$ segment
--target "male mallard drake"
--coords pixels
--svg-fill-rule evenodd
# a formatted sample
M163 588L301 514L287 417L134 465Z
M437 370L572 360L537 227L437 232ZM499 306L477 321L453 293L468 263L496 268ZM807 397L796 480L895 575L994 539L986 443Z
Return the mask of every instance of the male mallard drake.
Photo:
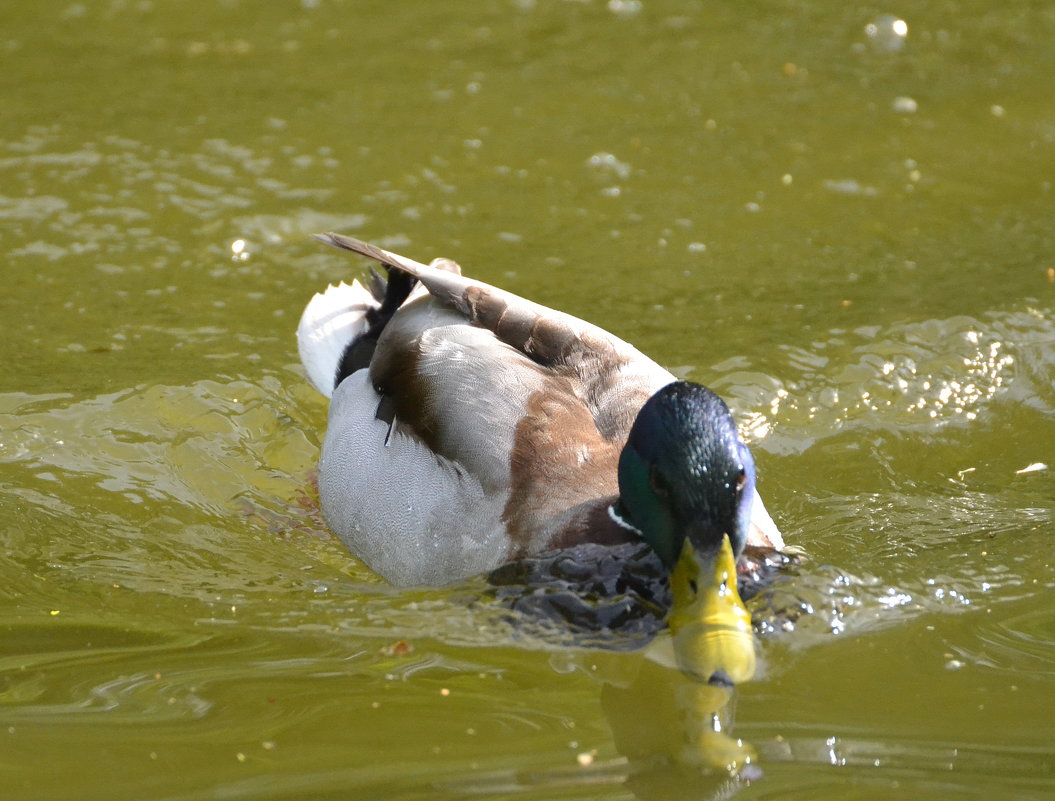
M589 542L609 544L646 540L671 570L687 548L713 565L727 536L734 559L748 546L783 548L781 536L757 494L753 461L724 402L704 386L681 381L632 346L597 326L464 276L453 261L438 259L428 266L333 232L318 239L373 259L389 268L387 286L376 277L372 293L355 281L316 294L303 313L297 333L301 359L315 388L332 398L318 472L322 512L334 532L373 570L397 585L449 583L543 551Z

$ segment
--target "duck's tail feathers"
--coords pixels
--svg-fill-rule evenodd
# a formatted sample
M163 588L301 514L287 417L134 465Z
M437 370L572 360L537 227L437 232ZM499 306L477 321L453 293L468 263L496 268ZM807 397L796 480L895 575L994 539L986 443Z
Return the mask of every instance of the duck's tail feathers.
M322 293L316 293L304 310L297 330L298 348L301 361L312 385L326 397L331 397L336 386L343 377L342 368L350 351L354 351L356 343L368 337L383 304L356 279L351 285L341 282L335 286L331 285ZM381 280L379 276L373 281L375 292Z

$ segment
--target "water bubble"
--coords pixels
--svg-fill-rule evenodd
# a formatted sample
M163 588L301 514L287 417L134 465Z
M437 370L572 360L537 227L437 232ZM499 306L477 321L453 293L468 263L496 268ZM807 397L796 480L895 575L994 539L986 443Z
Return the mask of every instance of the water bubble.
M633 16L639 13L642 9L642 3L638 0L609 0L607 6L609 11L618 16L627 17Z
M891 53L901 51L908 33L908 25L906 21L893 15L881 15L865 26L865 33L874 51Z
M612 174L621 179L627 178L631 173L631 166L626 162L622 161L612 154L605 152L597 152L588 159L587 164L591 167L603 172L607 172Z
M839 194L865 196L871 197L877 194L876 188L871 186L865 185L854 179L832 179L823 181L824 187L828 190Z
M918 109L918 104L916 100L907 96L898 96L893 102L892 107L895 112L901 114L910 114L915 113Z

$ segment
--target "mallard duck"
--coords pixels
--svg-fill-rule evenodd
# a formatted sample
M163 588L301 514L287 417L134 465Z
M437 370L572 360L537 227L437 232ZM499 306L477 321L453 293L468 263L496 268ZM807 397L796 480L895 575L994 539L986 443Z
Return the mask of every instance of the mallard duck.
M725 542L734 560L748 548L781 549L784 542L756 491L754 462L725 403L707 387L680 380L634 347L597 326L465 276L453 261L437 258L429 266L340 234L326 233L317 239L377 261L389 271L387 283L375 272L370 291L357 281L331 286L308 303L298 327L299 352L310 382L332 401L317 474L322 510L331 529L374 571L396 585L443 585L545 552L586 543L609 545L646 541L671 571L690 553L698 559L690 585L696 592L696 575L711 577Z

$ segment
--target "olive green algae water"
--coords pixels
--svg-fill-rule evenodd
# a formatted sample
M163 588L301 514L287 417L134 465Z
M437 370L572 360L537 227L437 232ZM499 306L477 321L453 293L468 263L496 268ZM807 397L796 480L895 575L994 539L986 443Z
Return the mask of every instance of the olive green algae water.
M16 799L675 798L1051 798L1055 791L1055 485L1055 106L1055 10L1043 3L923 2L900 8L837 3L591 2L127 2L7 4L0 14L0 237L4 368L0 388L0 795ZM637 659L551 644L507 621L478 580L440 591L397 591L380 582L324 531L310 487L326 410L297 365L293 333L303 304L329 282L362 274L363 264L309 240L317 230L346 231L421 260L449 255L473 275L614 330L681 376L708 384L728 400L752 439L764 498L789 540L810 558L755 605L761 670L723 713L724 727L756 750L762 778L732 783L725 774L675 767L677 742L645 754L672 725L649 694L633 699L618 678ZM661 676L649 690L672 697Z

